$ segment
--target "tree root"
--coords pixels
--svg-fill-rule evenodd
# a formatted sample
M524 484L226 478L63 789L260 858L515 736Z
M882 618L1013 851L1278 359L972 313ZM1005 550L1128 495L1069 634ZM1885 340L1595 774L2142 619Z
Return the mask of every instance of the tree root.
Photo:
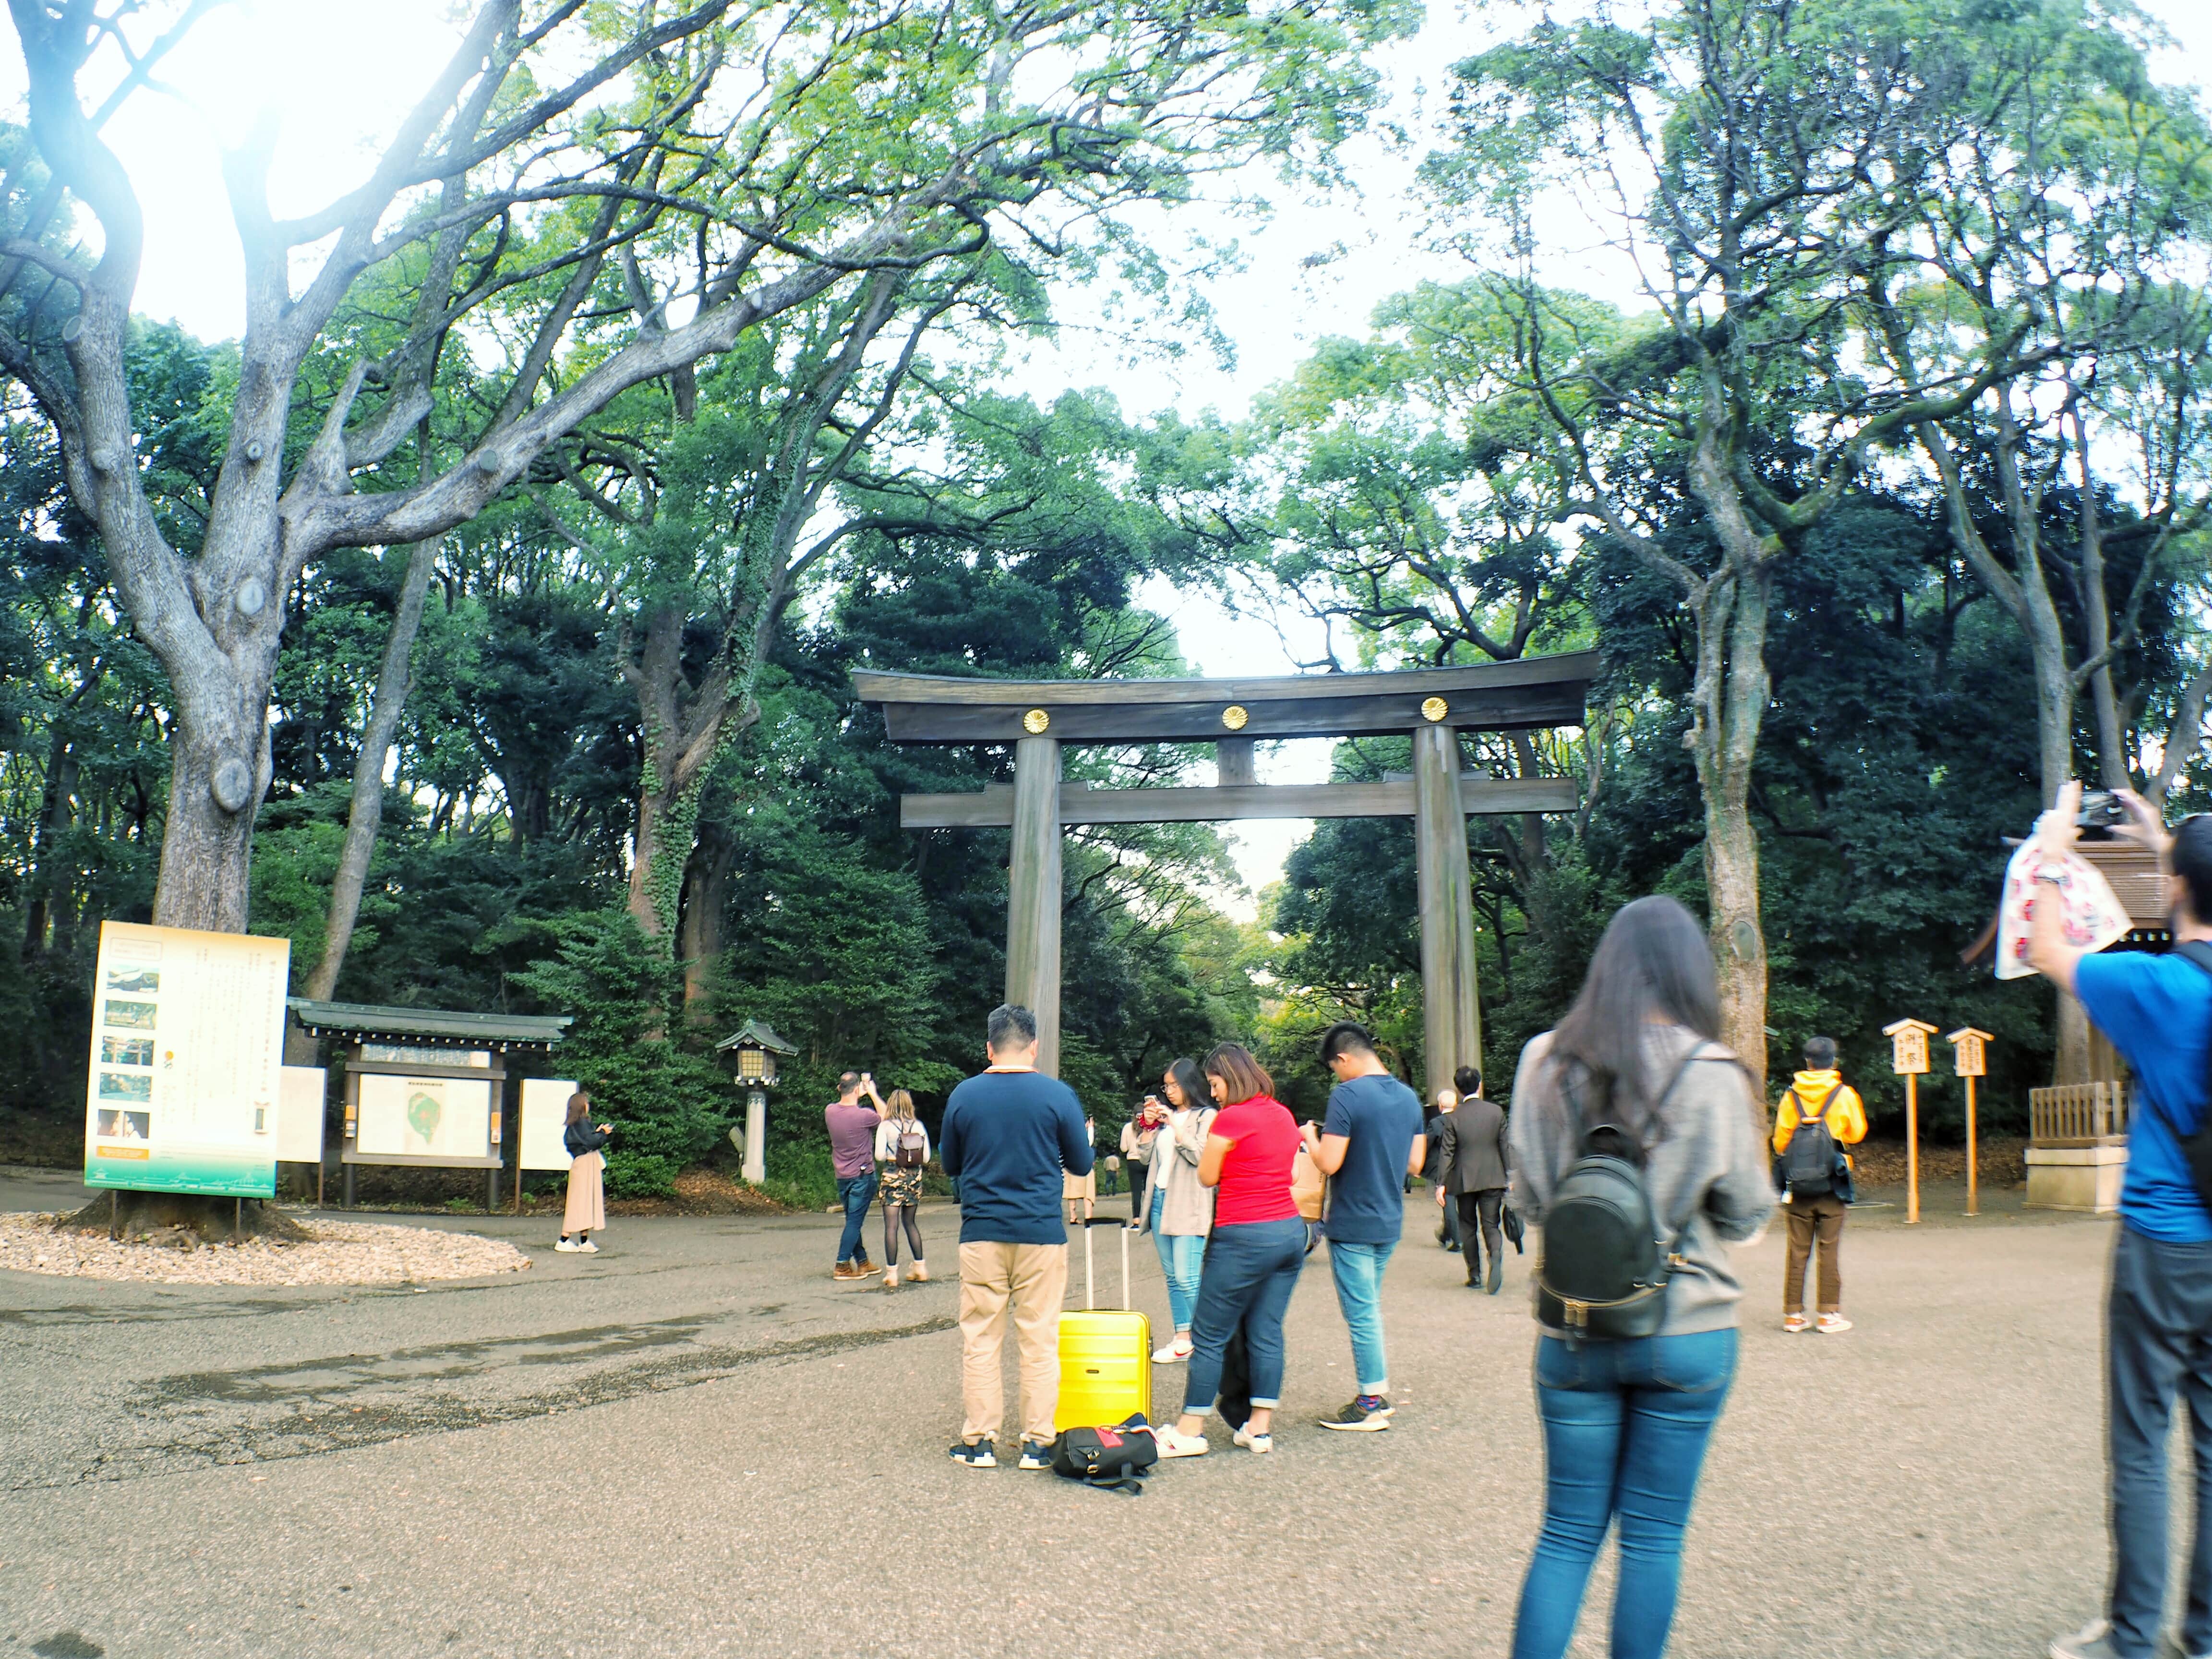
M53 1231L102 1234L112 1239L189 1251L208 1245L261 1238L282 1244L312 1241L315 1235L263 1200L118 1190L94 1198L78 1212L56 1219Z

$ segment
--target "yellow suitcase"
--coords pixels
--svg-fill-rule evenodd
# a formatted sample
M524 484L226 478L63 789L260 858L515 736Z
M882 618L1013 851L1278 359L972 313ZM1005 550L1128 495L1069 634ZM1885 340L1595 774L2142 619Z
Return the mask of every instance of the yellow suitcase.
M1060 1389L1054 1430L1119 1425L1134 1413L1151 1419L1151 1348L1148 1318L1128 1305L1131 1297L1128 1227L1118 1218L1092 1218L1085 1221L1085 1305L1083 1310L1062 1312L1059 1336ZM1095 1274L1091 1230L1095 1225L1113 1225L1121 1235L1125 1305L1118 1310L1095 1308Z

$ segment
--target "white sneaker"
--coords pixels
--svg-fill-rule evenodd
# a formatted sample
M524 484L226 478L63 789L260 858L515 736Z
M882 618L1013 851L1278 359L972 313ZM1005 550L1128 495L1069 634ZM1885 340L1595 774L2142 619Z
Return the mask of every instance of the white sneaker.
M555 1247L557 1253L577 1253L581 1248L572 1240L564 1237L559 1240Z
M1161 1460L1205 1455L1210 1451L1209 1441L1202 1435L1184 1435L1172 1425L1162 1425L1154 1431Z
M1839 1313L1827 1313L1820 1316L1816 1328L1819 1334L1840 1334L1853 1329L1853 1323Z
M1193 1352L1192 1344L1185 1338L1176 1338L1156 1350L1152 1355L1153 1363L1163 1364L1183 1363L1189 1359Z
M1252 1434L1246 1429L1240 1428L1232 1434L1232 1443L1236 1445L1248 1449L1258 1455L1267 1455L1273 1449L1272 1433Z
M599 1247L592 1242L586 1240L577 1244L574 1248L578 1253L592 1254L599 1254Z

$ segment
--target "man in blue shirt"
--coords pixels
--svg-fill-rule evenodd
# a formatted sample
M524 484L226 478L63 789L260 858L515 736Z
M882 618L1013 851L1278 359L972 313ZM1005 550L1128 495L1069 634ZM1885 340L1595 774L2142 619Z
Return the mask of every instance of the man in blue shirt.
M1420 1174L1426 1154L1420 1099L1382 1064L1369 1031L1352 1021L1333 1024L1322 1037L1320 1056L1339 1081L1330 1095L1323 1125L1304 1125L1305 1144L1318 1169L1331 1177L1323 1231L1329 1241L1332 1273L1351 1337L1358 1389L1353 1401L1322 1419L1327 1428L1360 1431L1388 1430L1392 1413L1379 1298L1383 1273L1402 1233L1404 1178Z
M953 1460L979 1469L996 1467L994 1446L1005 1412L1001 1357L1009 1308L1017 1336L1023 1469L1050 1468L1057 1402L1059 1320L1066 1280L1066 1235L1060 1206L1064 1176L1089 1174L1093 1158L1079 1099L1066 1084L1036 1072L1037 1033L1034 1015L1024 1006L1004 1005L992 1011L987 1024L988 1071L959 1084L950 1096L938 1140L941 1167L957 1182L963 1218L959 1247L964 1419L962 1441L950 1449Z
M2212 1220L2179 1143L2205 1121L2209 1050L2212 1048L2212 976L2179 947L2212 939L2212 818L2191 817L2170 837L2149 805L2130 793L2120 795L2131 816L2130 833L2158 853L2168 890L2173 950L2165 954L2089 954L2065 940L2059 898L2063 859L2076 838L2081 787L2069 782L2039 823L2028 962L2075 996L2127 1061L2135 1084L2119 1230L2114 1247L2106 1318L2108 1439L2114 1563L2106 1618L2051 1644L2053 1659L2149 1659L2159 1649L2167 1573L2167 1437L2178 1387L2197 1405L2212 1393ZM2191 1658L2212 1653L2212 1518L2201 1502L2179 1652ZM2201 1493L2212 1476L2212 1424L2191 1409L2192 1447Z

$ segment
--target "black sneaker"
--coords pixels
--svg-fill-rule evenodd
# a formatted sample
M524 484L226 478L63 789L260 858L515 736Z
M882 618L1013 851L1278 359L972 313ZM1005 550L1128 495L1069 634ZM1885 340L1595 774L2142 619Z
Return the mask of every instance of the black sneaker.
M963 1443L953 1445L948 1451L951 1460L972 1468L985 1469L997 1468L994 1443L987 1439L970 1444Z
M1053 1468L1053 1444L1024 1439L1022 1443L1020 1459L1018 1467L1024 1470L1048 1470Z
M1322 1425L1331 1430L1351 1431L1375 1431L1389 1430L1393 1408L1386 1401L1368 1397L1369 1404L1358 1397L1338 1410L1322 1417Z

